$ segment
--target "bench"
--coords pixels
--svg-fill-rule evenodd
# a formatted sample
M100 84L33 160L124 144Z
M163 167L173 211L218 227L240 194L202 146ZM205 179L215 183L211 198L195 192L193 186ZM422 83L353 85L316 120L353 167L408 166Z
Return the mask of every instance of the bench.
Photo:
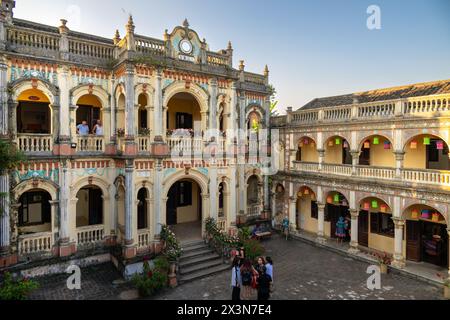
M261 240L271 238L272 234L272 232L268 231L264 232L257 232L256 231L255 236L257 240Z

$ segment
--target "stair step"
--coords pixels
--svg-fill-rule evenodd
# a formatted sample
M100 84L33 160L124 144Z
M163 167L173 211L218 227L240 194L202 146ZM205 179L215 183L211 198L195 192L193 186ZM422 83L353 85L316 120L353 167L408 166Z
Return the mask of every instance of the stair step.
M208 261L187 267L180 267L180 273L181 275L185 275L197 272L202 270L206 270L223 264L222 260L220 259L216 259L214 260Z
M190 258L185 259L180 261L180 268L184 268L189 267L196 264L202 263L216 259L220 259L220 257L218 254L214 253L209 253L211 254L207 254L200 256L198 256Z
M180 283L184 283L207 277L219 273L229 270L230 270L230 266L225 264L220 265L193 273L181 276L180 279Z
M194 245L187 247L181 247L183 248L183 252L188 253L200 250L209 249L209 247L207 245L203 244L196 244L198 245Z
M201 244L205 245L205 242L202 240L190 240L192 241L181 242L181 246L186 249L192 246L196 246Z
M204 255L213 253L214 251L208 248L204 248L206 249L191 251L193 252L183 252L183 253L180 259L182 261L186 259L187 259Z

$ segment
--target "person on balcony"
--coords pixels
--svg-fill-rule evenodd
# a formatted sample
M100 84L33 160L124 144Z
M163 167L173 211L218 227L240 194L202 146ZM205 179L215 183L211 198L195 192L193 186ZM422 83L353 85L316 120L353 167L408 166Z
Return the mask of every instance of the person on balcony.
M93 131L92 133L97 136L103 136L104 134L102 123L102 121L101 120L97 120L97 121L93 129Z
M89 135L89 127L86 120L85 120L75 128L77 128L77 134L83 136Z

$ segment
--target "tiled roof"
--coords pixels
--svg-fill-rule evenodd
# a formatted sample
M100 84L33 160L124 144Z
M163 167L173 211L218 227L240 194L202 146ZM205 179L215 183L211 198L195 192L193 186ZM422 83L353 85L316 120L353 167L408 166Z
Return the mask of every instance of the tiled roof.
M348 105L355 103L363 103L381 101L404 98L450 93L450 79L448 80L437 81L431 82L414 84L410 85L375 90L338 96L314 99L299 110L304 110L329 107L335 106Z

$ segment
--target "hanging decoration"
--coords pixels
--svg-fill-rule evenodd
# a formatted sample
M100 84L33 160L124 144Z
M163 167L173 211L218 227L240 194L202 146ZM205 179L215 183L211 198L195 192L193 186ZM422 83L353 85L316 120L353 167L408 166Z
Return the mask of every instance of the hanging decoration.
M374 145L379 145L380 142L379 137L374 137L373 142Z
M370 141L366 141L365 143L364 141L364 148L366 149L370 149Z
M309 139L307 138L305 138L303 143L306 145L310 144L309 143Z
M308 188L305 188L304 191L304 195L309 195L310 193Z
M342 144L341 143L341 139L340 138L336 138L335 140L335 144L338 145Z
M335 194L334 197L334 201L335 203L339 203L340 202L340 198L339 194Z
M386 213L387 211L387 205L383 204L380 206L380 210L382 213Z
M331 139L328 143L328 145L329 147L333 147L334 144L332 140Z
M431 140L430 137L424 137L423 142L424 145L430 145L431 144Z
M411 212L411 217L412 219L417 220L419 217L419 211L417 209L413 209Z
M377 209L378 207L378 201L377 200L373 200L371 203L373 209Z
M443 150L444 148L444 142L442 140L438 140L437 142L436 140L436 146L437 150Z
M417 149L418 144L417 141L413 140L412 142L411 140L410 149Z
M370 203L369 202L365 202L363 207L365 211L366 209L366 211L370 210Z
M440 214L438 212L434 212L432 215L432 221L435 222L439 222L440 218Z
M422 209L421 218L426 219L430 219L431 217L431 215L430 210L426 209L424 209L423 211Z
M349 148L349 145L347 141L344 141L343 146L346 150L347 149Z
M391 144L390 142L386 140L385 142L384 140L384 149L386 150L390 150L391 148Z
M327 198L327 202L328 204L332 204L333 202L333 197L332 196L328 196Z

